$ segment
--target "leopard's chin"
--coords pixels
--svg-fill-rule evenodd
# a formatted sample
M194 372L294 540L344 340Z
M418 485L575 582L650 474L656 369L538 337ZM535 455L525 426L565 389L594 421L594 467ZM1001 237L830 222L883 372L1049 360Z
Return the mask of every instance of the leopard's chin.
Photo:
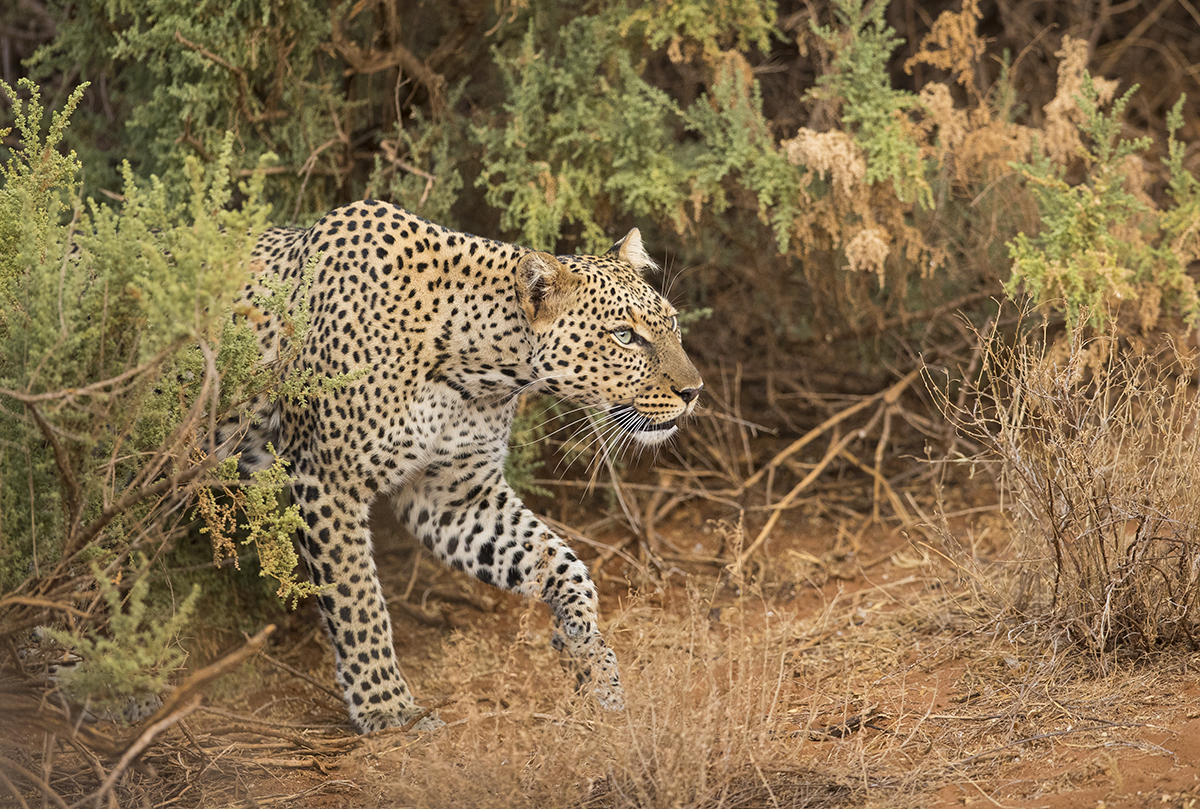
M645 446L656 446L666 442L676 435L679 429L676 423L672 421L657 425L653 425L640 430L633 431L634 439Z
M630 405L616 407L609 411L609 416L638 442L644 446L657 446L671 439L678 431L677 418L658 423L653 422Z

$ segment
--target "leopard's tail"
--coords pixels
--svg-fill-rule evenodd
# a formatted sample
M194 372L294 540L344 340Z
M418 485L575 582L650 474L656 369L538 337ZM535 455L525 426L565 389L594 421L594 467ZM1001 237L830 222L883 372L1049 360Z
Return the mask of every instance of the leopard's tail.
M280 411L277 403L270 403L265 395L253 402L238 416L227 420L218 425L216 437L217 453L222 459L237 456L240 474L245 477L251 473L269 468L273 464L280 449Z

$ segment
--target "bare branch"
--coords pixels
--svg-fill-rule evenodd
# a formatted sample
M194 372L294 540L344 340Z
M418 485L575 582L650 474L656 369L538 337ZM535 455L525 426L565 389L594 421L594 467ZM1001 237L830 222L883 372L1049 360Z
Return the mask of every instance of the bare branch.
M57 468L65 490L68 514L67 535L71 536L75 531L82 513L83 506L80 486L69 461L66 452L54 431L34 403L26 403L26 408L32 415L46 441L50 444L54 454Z
M119 514L131 508L142 501L183 485L209 471L218 464L218 459L214 456L209 456L196 465L173 476L145 487L139 487L108 507L91 523L77 534L71 537L68 546L64 551L64 556L72 555L83 548L92 540Z

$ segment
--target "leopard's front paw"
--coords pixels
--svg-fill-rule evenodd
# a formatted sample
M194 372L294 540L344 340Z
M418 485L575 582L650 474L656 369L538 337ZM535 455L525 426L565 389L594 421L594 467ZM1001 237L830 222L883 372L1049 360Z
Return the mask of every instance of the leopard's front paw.
M600 663L593 667L592 680L594 684L593 693L596 698L604 709L612 711L623 711L625 707L624 700L624 691L621 683L615 654L612 649L605 647Z
M428 732L437 730L446 725L435 713L422 708L414 703L392 711L360 711L357 715L352 717L356 729L362 734L392 728L403 728L411 732Z
M618 664L615 653L598 634L579 643L555 630L551 639L552 647L561 653L563 664L575 670L577 679L577 690L582 691L590 690L603 709L614 711L624 711L624 692L620 679Z

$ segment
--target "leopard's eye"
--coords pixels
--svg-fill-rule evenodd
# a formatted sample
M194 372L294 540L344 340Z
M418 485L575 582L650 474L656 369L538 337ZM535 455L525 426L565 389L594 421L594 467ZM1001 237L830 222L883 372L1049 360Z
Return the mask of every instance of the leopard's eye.
M613 331L612 335L617 342L623 345L628 345L633 342L634 334L630 328L621 328Z

